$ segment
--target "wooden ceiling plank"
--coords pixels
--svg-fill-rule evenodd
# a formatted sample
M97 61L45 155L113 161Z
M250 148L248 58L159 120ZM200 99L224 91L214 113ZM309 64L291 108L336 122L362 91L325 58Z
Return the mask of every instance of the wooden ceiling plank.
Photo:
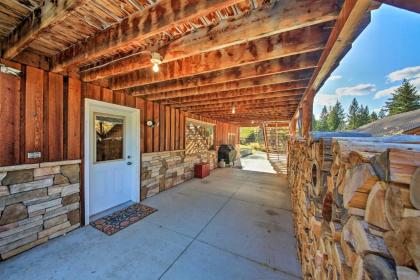
M261 103L261 105L258 104L254 105L242 105L242 107L237 109L236 114L247 112L257 113L259 109L260 110L268 114L276 113L280 112L286 112L293 114L295 109L299 102L291 100L289 101L285 101L279 101L269 104ZM232 114L231 108L227 107L211 107L211 108L199 110L194 108L190 109L184 109L190 112L197 114L201 114L210 113L215 114L221 112ZM285 108L289 108L286 110Z
M111 78L111 88L114 90L124 89L132 87L167 81L173 79L177 79L208 72L217 71L257 62L319 50L323 48L328 38L330 31L324 27L328 24L321 24L287 32L237 45L228 47L221 50L193 56L167 63L161 64L159 73L155 73L150 69L146 69L134 71L126 75Z
M220 84L232 81L237 81L285 72L301 70L313 68L316 66L321 53L319 50L318 52L306 53L298 55L249 64L240 67L236 67L226 70L213 72L206 74L193 76L187 79L179 79L154 85L130 89L131 93L136 96L143 96L167 92L174 92L180 90L187 91L197 87L209 86L211 85Z
M300 98L292 97L284 97L280 98L276 97L274 98L255 100L251 100L232 102L220 104L216 104L199 106L188 106L184 107L184 109L188 108L188 111L202 112L208 110L220 109L227 110L231 110L234 105L238 110L242 106L251 106L251 107L260 105L261 106L268 106L274 104L272 103L279 104L287 104L290 102L294 104L299 102Z
M70 15L72 11L79 7L89 0L69 0L65 1L46 1L44 5L33 11L31 16L26 17L13 32L9 35L7 39L2 42L2 58L11 59L18 55L22 51L33 41L37 38L40 33L50 28L52 24L57 24L63 21Z
M89 38L85 41L77 43L53 58L53 71L57 72L61 72L66 68L70 66L82 64L90 60L94 60L109 53L117 51L118 49L126 47L136 41L141 41L152 37L170 28L180 24L186 23L197 17L204 15L214 10L241 2L244 0L214 0L208 1L200 0L194 1L182 0L176 1L166 0L162 0L142 11L134 14L124 19L119 23Z
M333 20L338 16L338 9L337 0L317 0L308 2L292 1L277 1L236 20L229 19L223 20L214 27L210 28L202 28L197 31L172 42L168 45L163 47L158 51L163 57L165 63L206 52L219 50L230 46L239 44L288 31L305 27ZM96 67L90 71L83 72L82 76L83 80L87 82L114 76L145 68L151 67L150 57L150 53L141 53L121 59L114 63L108 63L102 67ZM150 46L151 49L157 49L157 47Z
M194 96L213 93L218 92L224 92L233 90L249 88L257 86L270 85L282 83L300 81L308 79L312 76L313 69L307 69L305 70L288 72L271 75L260 77L229 82L221 84L212 85L203 87L199 87L194 89L181 90L172 92L168 92L161 94L147 96L148 100L158 101L166 99L176 98L179 97Z
M205 74L192 76L185 79L179 79L143 87L129 89L131 94L137 96L144 96L148 95L181 90L187 91L189 89L234 81L253 78L285 72L308 69L316 67L322 51L317 51L276 59L253 63L238 67L234 67L230 69L221 71L217 71Z
M285 91L295 89L302 89L306 88L308 80L301 80L301 81L282 83L264 86L259 86L237 90L228 91L224 92L216 92L208 94L196 96L184 97L179 98L171 99L167 101L162 101L161 104L168 104L175 103L188 104L192 102L205 101L217 100L225 98L248 96L257 94L274 92L279 91Z
M188 107L208 105L216 104L220 104L236 102L245 101L258 100L265 99L265 100L273 98L283 97L287 97L296 96L300 97L304 94L304 89L294 89L292 90L268 92L260 94L249 95L237 97L228 97L220 99L205 101L197 101L189 103L173 103L172 107L176 107L177 108L186 106Z

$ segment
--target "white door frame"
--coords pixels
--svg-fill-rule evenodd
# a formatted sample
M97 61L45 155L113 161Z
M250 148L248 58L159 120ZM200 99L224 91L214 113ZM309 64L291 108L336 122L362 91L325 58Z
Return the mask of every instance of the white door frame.
M101 108L109 110L116 109L129 113L133 118L133 123L132 127L127 127L127 129L134 130L134 135L138 135L138 141L135 141L135 145L131 147L133 150L133 154L130 160L133 164L136 171L135 181L132 185L132 200L135 202L140 202L140 170L141 166L140 161L141 156L140 155L140 110L138 109L99 101L85 98L84 135L84 210L85 225L89 225L89 214L90 178L90 163L93 162L92 154L90 150L90 144L93 133L89 131L92 126L90 122L94 122L94 113L99 112Z

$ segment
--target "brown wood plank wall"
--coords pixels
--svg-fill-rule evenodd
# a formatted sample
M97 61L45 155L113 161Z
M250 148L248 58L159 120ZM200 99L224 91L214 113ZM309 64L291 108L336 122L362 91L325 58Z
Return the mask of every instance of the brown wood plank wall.
M227 142L227 133L238 133L238 128L224 123L215 122L210 119L190 115L180 110L123 94L117 94L108 89L93 84L83 83L79 80L74 78L69 78L32 67L1 60L1 62L22 70L25 74L20 78L0 73L0 118L4 120L0 137L0 166L72 159L82 159L83 153L84 98L88 98L140 109L141 137L141 152L152 152L185 149L185 118L188 117L216 124L216 146ZM35 159L27 159L27 152L41 152L41 158ZM160 125L152 128L146 126L146 120L153 120Z
M22 95L21 90L21 80L17 77L0 73L0 113L2 126L0 136L0 166L14 165L20 163L20 154L21 149L20 145L22 136L20 133L20 120L21 116L20 112ZM21 65L13 63L13 64L8 63L7 65L21 70ZM2 61L0 62L4 63L6 62Z

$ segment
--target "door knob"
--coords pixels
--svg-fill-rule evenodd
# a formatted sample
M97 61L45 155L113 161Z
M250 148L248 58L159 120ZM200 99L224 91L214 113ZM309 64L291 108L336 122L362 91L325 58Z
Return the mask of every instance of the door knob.
M132 165L132 162L127 162L127 165Z

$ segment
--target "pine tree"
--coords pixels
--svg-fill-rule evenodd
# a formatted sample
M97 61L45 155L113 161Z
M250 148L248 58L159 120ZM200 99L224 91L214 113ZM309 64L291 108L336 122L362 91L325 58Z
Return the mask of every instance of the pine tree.
M328 129L331 131L343 130L345 125L345 114L341 104L338 100L330 111L327 118Z
M372 122L373 122L379 119L377 113L374 111L373 111L370 116L371 123Z
M354 98L349 108L348 119L348 129L354 129L359 127L359 105L356 99L357 98Z
M322 131L328 131L328 126L327 121L329 112L328 111L327 107L324 105L321 112L319 122L318 120L318 125L317 130Z
M416 88L407 80L405 79L400 87L396 89L389 101L387 101L385 106L389 114L389 115L393 115L418 109L420 109L420 97L417 93Z
M387 116L386 111L386 109L385 108L381 108L378 115L379 119L381 119Z
M312 118L312 129L313 131L317 131L318 129L318 121L313 113Z
M370 121L370 115L368 106L364 106L362 105L359 109L359 126L361 126L369 123Z

